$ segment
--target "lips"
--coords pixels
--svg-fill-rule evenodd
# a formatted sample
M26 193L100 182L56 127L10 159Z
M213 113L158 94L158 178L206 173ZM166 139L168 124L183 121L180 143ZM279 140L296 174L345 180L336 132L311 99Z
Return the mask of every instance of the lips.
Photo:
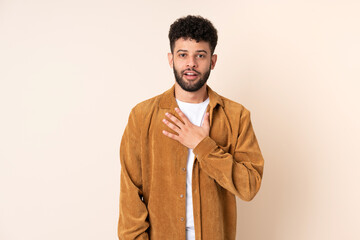
M196 79L199 74L197 71L193 71L187 70L183 72L183 75L186 79L191 80Z

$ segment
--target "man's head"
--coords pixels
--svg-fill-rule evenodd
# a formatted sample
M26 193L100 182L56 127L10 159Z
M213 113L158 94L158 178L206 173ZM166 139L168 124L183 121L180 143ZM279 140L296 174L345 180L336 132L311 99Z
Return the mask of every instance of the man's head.
M176 81L183 90L191 92L199 90L206 82L210 74L210 71L214 68L217 58L216 54L213 54L217 43L217 31L210 21L199 16L190 16L191 15L178 19L171 25L169 33L170 47L172 51L168 55L170 65L173 69Z

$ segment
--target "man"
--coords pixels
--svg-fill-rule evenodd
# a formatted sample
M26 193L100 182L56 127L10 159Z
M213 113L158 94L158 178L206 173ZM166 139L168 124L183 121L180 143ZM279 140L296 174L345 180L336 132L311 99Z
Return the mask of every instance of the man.
M138 104L132 109L120 145L121 176L120 211L118 230L119 239L190 240L206 240L235 239L237 214L235 195L246 201L251 200L259 190L263 172L263 158L252 127L249 111L240 104L219 95L206 84L211 70L215 67L217 56L214 52L217 42L217 32L211 22L199 16L189 16L179 19L171 25L169 33L171 51L168 55L169 64L173 69L176 81L172 88L159 95Z

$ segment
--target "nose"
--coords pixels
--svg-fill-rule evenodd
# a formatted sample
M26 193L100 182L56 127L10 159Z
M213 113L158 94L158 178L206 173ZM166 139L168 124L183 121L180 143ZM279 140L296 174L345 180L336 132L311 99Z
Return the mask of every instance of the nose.
M197 67L197 65L196 58L194 57L190 57L188 58L187 67L193 68Z

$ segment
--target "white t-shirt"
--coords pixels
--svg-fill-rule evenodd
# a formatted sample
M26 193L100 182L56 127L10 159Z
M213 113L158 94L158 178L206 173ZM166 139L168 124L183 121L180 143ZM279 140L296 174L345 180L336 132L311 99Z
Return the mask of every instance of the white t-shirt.
M186 196L186 240L195 240L195 233L194 222L193 212L192 189L192 177L193 165L195 156L193 153L193 149L189 149L188 155L187 168ZM180 109L194 125L201 126L209 100L208 97L204 102L200 103L191 103L183 102L177 99L176 100L178 105Z

